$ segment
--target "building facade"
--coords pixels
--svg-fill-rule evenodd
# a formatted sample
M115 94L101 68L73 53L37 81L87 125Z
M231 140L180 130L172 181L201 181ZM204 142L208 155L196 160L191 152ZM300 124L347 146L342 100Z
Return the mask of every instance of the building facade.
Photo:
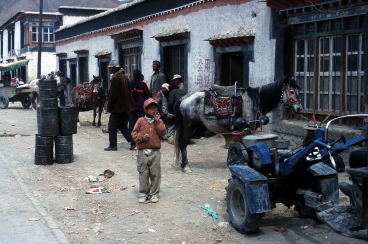
M58 70L57 63L55 57L55 32L60 26L72 24L91 15L97 14L109 10L105 8L95 9L90 8L70 7L59 7L59 12L46 12L42 13L41 29L39 26L39 12L22 11L17 13L0 27L0 62L4 64L26 59L29 60L28 65L19 69L12 71L10 76L21 78L25 81L30 81L37 78L39 33L41 30L41 75L46 75L52 71ZM4 73L0 72L0 81Z
M188 92L200 91L209 88L212 84L231 85L237 81L242 86L259 86L275 81L275 63L274 58L276 41L271 34L271 9L263 2L247 0L203 0L199 1L187 0L170 1L166 0L136 0L129 4L124 4L117 8L87 18L73 25L62 27L56 31L56 53L59 54L58 65L67 65L69 76L75 74L78 84L92 79L92 75L102 75L107 89L109 77L107 66L110 60L118 60L120 64L125 70L127 77L132 78L133 69L140 69L145 76L145 80L149 85L152 72L152 60L159 60L161 64L161 70L167 78L169 84L174 74L180 74L183 78L185 87Z
M368 43L366 38L368 21L366 15L368 8L368 1L362 0L327 0L305 1L301 0L289 1L282 0L278 1L270 0L266 4L275 11L277 27L278 31L283 33L284 45L280 45L276 57L283 57L282 67L295 76L301 89L300 93L304 109L302 114L310 119L313 114L320 121L324 121L327 117L331 118L343 115L366 113L367 109L367 91L368 83L365 75L367 71L367 55L363 55L367 50ZM363 119L353 118L344 123L353 126L363 126Z

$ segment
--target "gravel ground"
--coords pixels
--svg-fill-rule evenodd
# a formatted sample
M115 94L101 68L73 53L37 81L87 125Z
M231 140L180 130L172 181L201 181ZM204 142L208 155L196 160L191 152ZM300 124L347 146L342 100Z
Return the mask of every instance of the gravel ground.
M55 164L47 166L34 165L35 143L35 135L37 131L36 112L31 109L23 109L20 103L9 104L9 109L0 110L0 134L1 152L11 164L12 169L16 171L28 187L30 195L38 200L40 210L45 210L71 243L214 243L218 242L231 243L361 243L364 242L337 234L324 224L317 224L310 220L302 220L298 218L298 213L279 204L276 208L265 216L259 232L251 235L241 235L227 223L229 219L226 212L225 191L230 174L226 164L227 151L224 147L225 142L223 137L219 135L210 138L193 139L194 144L188 145L188 154L193 173L185 174L174 163L174 154L173 145L162 142L162 182L159 203L138 204L138 173L136 169L137 150L130 151L128 142L119 134L118 139L118 152L107 152L102 149L108 145L108 134L102 133L102 129L107 126L108 115L103 114L103 127L79 126L77 134L73 135L74 162L69 164ZM216 224L201 206L207 204L219 214L220 224ZM80 121L92 121L92 111L80 113ZM86 194L92 187L103 187L103 194ZM100 175L107 169L114 171L114 176L107 179ZM271 227L288 229L285 233L274 232ZM348 204L347 197L340 193L341 204ZM340 180L347 181L347 173L339 173ZM98 181L89 181L95 177Z

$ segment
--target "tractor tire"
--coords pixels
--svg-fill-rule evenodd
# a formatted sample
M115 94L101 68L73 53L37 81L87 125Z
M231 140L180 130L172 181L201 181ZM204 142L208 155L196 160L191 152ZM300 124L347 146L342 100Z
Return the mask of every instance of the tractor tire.
M259 225L261 221L263 214L259 213L255 214L251 214L248 207L248 203L246 193L245 185L240 179L236 177L232 177L229 181L228 187L226 188L227 192L226 197L227 207L227 211L229 215L231 223L232 223L233 227L243 234L248 234L257 232L259 229Z
M5 109L8 108L9 102L9 98L5 95L0 95L0 107L1 109Z
M31 105L31 96L32 95L28 94L24 96L23 95L21 103L24 109L25 108L29 108Z
M248 153L245 148L244 145L239 142L236 142L231 144L228 150L227 163L228 167L230 165L247 165L249 161L249 158Z

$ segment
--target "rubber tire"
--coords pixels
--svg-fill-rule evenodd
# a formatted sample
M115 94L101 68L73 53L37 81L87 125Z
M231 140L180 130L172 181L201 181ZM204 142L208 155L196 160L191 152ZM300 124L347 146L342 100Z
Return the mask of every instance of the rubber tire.
M239 142L236 142L231 144L228 150L227 163L228 167L230 165L247 165L249 161L249 158L248 153L245 148L244 145ZM236 159L238 160L233 160Z
M27 95L22 97L22 99L21 103L24 109L25 107L26 109L30 107L32 103L31 100L32 102L31 96L32 95L28 94Z
M228 187L226 188L227 192L226 197L227 207L227 211L229 215L231 223L232 223L233 227L243 234L249 234L257 232L259 229L259 225L264 214L260 213L255 214L251 214L249 211L247 198L246 193L245 185L240 179L236 177L232 177L229 181Z
M8 108L9 104L9 98L5 95L0 95L0 107L1 109L5 109Z

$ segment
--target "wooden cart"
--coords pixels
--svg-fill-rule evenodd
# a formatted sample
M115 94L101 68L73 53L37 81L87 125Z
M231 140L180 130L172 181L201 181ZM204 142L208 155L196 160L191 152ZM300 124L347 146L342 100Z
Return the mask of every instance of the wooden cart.
M34 88L30 89L28 88L20 89L13 86L10 86L10 76L8 76L8 80L2 81L0 81L0 95L0 107L1 109L5 109L9 106L9 102L14 102L19 101L21 102L23 107L28 109L31 105L31 93L34 92L38 92L38 88ZM5 72L16 70L27 65L29 61L29 59L24 59L26 60L21 60L5 64L0 65L0 71Z
M34 92L38 92L38 88L22 89L18 90L17 91L15 87L9 86L11 87L0 87L0 107L1 109L5 109L9 106L9 102L14 102L19 101L21 102L23 107L28 109L31 105L31 93Z

